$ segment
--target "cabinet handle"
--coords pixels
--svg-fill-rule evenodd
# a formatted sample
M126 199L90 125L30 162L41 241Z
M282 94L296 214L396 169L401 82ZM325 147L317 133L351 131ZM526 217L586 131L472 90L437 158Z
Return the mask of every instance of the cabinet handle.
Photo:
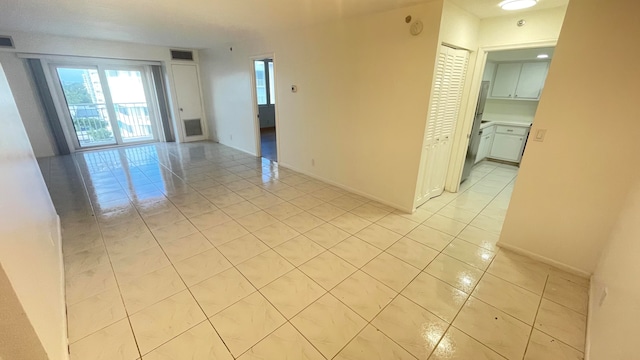
M507 132L513 132L513 129L507 129Z

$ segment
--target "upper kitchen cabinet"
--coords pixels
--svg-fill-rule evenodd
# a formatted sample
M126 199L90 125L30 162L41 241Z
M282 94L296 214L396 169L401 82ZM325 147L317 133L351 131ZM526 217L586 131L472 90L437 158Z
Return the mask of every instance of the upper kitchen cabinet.
M542 90L547 73L549 62L525 62L523 63L499 63L496 68L495 75L491 92L491 98L495 98L525 100L538 100Z

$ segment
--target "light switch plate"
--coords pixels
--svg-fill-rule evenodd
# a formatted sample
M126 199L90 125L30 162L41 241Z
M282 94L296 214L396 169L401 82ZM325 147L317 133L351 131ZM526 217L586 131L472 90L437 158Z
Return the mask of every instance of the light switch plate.
M545 129L537 129L535 133L534 139L533 139L534 141L543 142L545 138L547 130Z

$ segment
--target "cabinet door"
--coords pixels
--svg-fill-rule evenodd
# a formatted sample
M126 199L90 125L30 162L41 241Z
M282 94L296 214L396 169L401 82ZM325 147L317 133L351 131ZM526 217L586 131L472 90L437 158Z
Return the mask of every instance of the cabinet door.
M515 98L532 99L539 99L546 76L548 67L548 62L536 62L534 63L523 63L515 94Z
M505 63L503 64L498 64L491 94L491 97L506 98L513 98L520 73L522 64L518 63Z
M490 157L502 160L517 162L519 162L524 141L524 136L512 135L496 133L494 136L493 143L491 149Z
M482 136L481 140L476 159L476 163L481 161L487 157L488 157L491 149L492 141L493 134L488 134Z

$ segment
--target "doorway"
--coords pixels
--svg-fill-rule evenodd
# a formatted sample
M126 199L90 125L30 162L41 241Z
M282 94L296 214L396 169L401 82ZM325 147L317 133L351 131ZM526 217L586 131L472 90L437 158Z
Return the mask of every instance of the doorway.
M74 136L72 140L77 150L81 149L129 144L154 141L158 140L157 113L154 109L149 68L142 66L62 65L53 65L55 75L57 76L59 88L65 102L66 110L65 115L67 127Z
M272 161L278 161L277 150L277 134L276 130L275 93L274 63L272 58L266 58L262 59L253 60L255 81L257 107L258 111L257 118L258 116L259 139L260 143L259 147L261 156Z

